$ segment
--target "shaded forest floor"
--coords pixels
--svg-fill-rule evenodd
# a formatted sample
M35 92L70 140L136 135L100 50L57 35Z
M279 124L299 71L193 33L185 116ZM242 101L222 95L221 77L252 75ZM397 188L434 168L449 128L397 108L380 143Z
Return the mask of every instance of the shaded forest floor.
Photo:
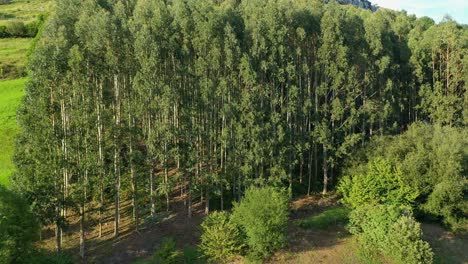
M87 263L133 263L137 260L150 259L157 248L161 245L164 238L173 238L180 249L197 247L200 235L199 225L203 218L203 205L199 202L194 205L194 213L192 218L188 219L186 214L185 197L180 195L180 190L176 190L173 194L171 201L171 211L158 213L158 221L150 221L148 216L142 221L139 232L134 231L133 221L131 215L131 204L129 200L122 204L121 236L117 239L113 239L112 205L108 209L106 223L103 227L103 236L99 239L96 219L96 215L92 214L88 222L88 226L95 226L86 232L87 242ZM335 196L322 197L320 194L298 199L291 203L292 210L288 232L288 246L274 255L267 263L273 264L278 263L342 263L346 264L363 263L360 257L356 238L347 232L343 224L335 224L323 229L312 228L304 230L293 223L297 220L320 214L326 210L339 206ZM434 224L423 224L424 236L430 243L435 253L435 263L446 263L461 264L468 263L468 237L457 236ZM64 238L64 249L79 262L78 254L79 248L78 218L72 217L72 223ZM53 229L43 231L44 240L40 243L42 247L53 250L54 244ZM233 263L244 263L243 258L237 258ZM384 259L382 263L387 263Z

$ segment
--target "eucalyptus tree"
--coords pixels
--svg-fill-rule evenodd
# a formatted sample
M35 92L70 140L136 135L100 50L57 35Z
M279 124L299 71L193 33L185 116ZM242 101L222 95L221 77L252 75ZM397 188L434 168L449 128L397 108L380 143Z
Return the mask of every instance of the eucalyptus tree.
M33 203L33 211L44 224L53 222L55 226L56 248L60 252L62 245L62 234L65 226L69 201L69 182L70 178L69 169L72 165L69 159L69 141L70 115L68 107L71 103L68 99L70 92L67 86L66 77L68 51L70 47L70 40L73 36L73 24L76 19L76 11L79 5L74 1L64 1L59 3L55 15L51 17L47 27L44 31L42 40L37 44L35 52L30 61L30 79L19 115L20 124L22 130L18 143L16 158L18 170L13 179L15 187Z
M420 94L422 98L421 106L423 110L429 117L432 122L444 125L461 125L466 124L466 110L467 105L466 98L466 78L467 74L466 63L468 38L466 28L463 28L447 17L444 21L437 25L432 26L425 32L421 43L426 54L430 54L430 59L429 63L421 66L429 70L431 79L427 85L423 85Z
M111 126L109 117L110 113L108 101L103 95L108 92L108 80L109 68L105 63L107 49L107 45L102 45L102 43L108 43L110 35L110 13L94 1L85 1L82 6L79 18L75 25L75 33L84 58L81 64L83 72L81 73L88 77L83 85L89 86L90 91L86 96L91 96L94 107L90 112L88 117L91 118L95 125L91 127L89 133L93 133L95 140L92 141L97 148L91 150L90 156L96 157L94 167L95 176L92 180L93 184L98 185L93 188L94 197L98 197L99 205L99 237L102 237L102 230L105 205L105 189L108 188L110 172L105 161L110 158L105 147L109 145L105 131Z

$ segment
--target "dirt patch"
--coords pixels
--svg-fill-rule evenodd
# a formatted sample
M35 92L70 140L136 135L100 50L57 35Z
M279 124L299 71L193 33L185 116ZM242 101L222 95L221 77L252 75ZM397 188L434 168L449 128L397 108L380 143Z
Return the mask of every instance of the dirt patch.
M468 264L468 235L457 235L443 228L439 225L435 224L424 223L422 226L423 232L423 236L424 240L428 241L435 254L434 263L461 264Z

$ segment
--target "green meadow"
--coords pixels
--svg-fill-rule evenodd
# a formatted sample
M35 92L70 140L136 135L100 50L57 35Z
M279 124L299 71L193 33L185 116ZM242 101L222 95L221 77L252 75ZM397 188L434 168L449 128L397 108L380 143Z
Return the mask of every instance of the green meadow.
M52 1L48 0L14 0L8 4L4 4L0 5L0 25L5 25L8 21L17 20L25 22L29 22L34 20L41 14L48 11L52 5Z
M19 130L16 118L16 111L19 104L24 93L24 87L27 80L25 77L21 79L9 80L0 82L0 146L1 144L0 153L0 184L8 185L8 179L14 170L12 159L14 147L14 138Z
M18 77L24 75L27 61L27 55L28 51L33 39L29 38L7 38L1 39L0 37L0 79L9 79Z

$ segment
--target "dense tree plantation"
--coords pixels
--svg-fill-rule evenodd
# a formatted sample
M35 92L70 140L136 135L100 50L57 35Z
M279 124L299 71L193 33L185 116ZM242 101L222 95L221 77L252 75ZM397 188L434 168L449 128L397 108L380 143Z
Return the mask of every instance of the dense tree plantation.
M32 206L32 212L43 226L55 225L56 250L61 251L63 233L67 231L70 214L78 214L80 221L79 241L81 258L86 256L86 229L97 224L101 234L107 212L112 209L114 237L119 237L123 201L131 200L133 227L137 232L147 217L155 218L160 211L171 210L171 194L177 185L185 196L185 213L189 219L195 202L202 202L207 213L234 207L233 221L252 221L239 202L252 187L287 188L287 197L330 192L339 184L345 205L354 209L365 203L404 205L414 209L414 214L434 217L455 230L466 230L468 153L468 88L468 28L448 18L438 24L426 17L421 18L385 9L373 12L352 6L318 0L60 0L49 18L30 60L30 77L22 104L18 112L21 132L17 139L15 159L17 171L12 178L12 188L24 196ZM246 225L249 246L261 255L279 246L255 244L257 230ZM208 230L212 224L221 221L230 233L239 235L223 213L218 213L203 228ZM419 227L410 216L392 218L402 225L411 224L417 241ZM90 211L99 212L97 221L87 220ZM356 220L357 233L364 232L366 225ZM281 241L284 226L273 227ZM418 260L423 264L433 259L429 253ZM238 251L241 243L228 243ZM283 196L277 196L281 204L286 204ZM370 191L381 183L383 188Z

